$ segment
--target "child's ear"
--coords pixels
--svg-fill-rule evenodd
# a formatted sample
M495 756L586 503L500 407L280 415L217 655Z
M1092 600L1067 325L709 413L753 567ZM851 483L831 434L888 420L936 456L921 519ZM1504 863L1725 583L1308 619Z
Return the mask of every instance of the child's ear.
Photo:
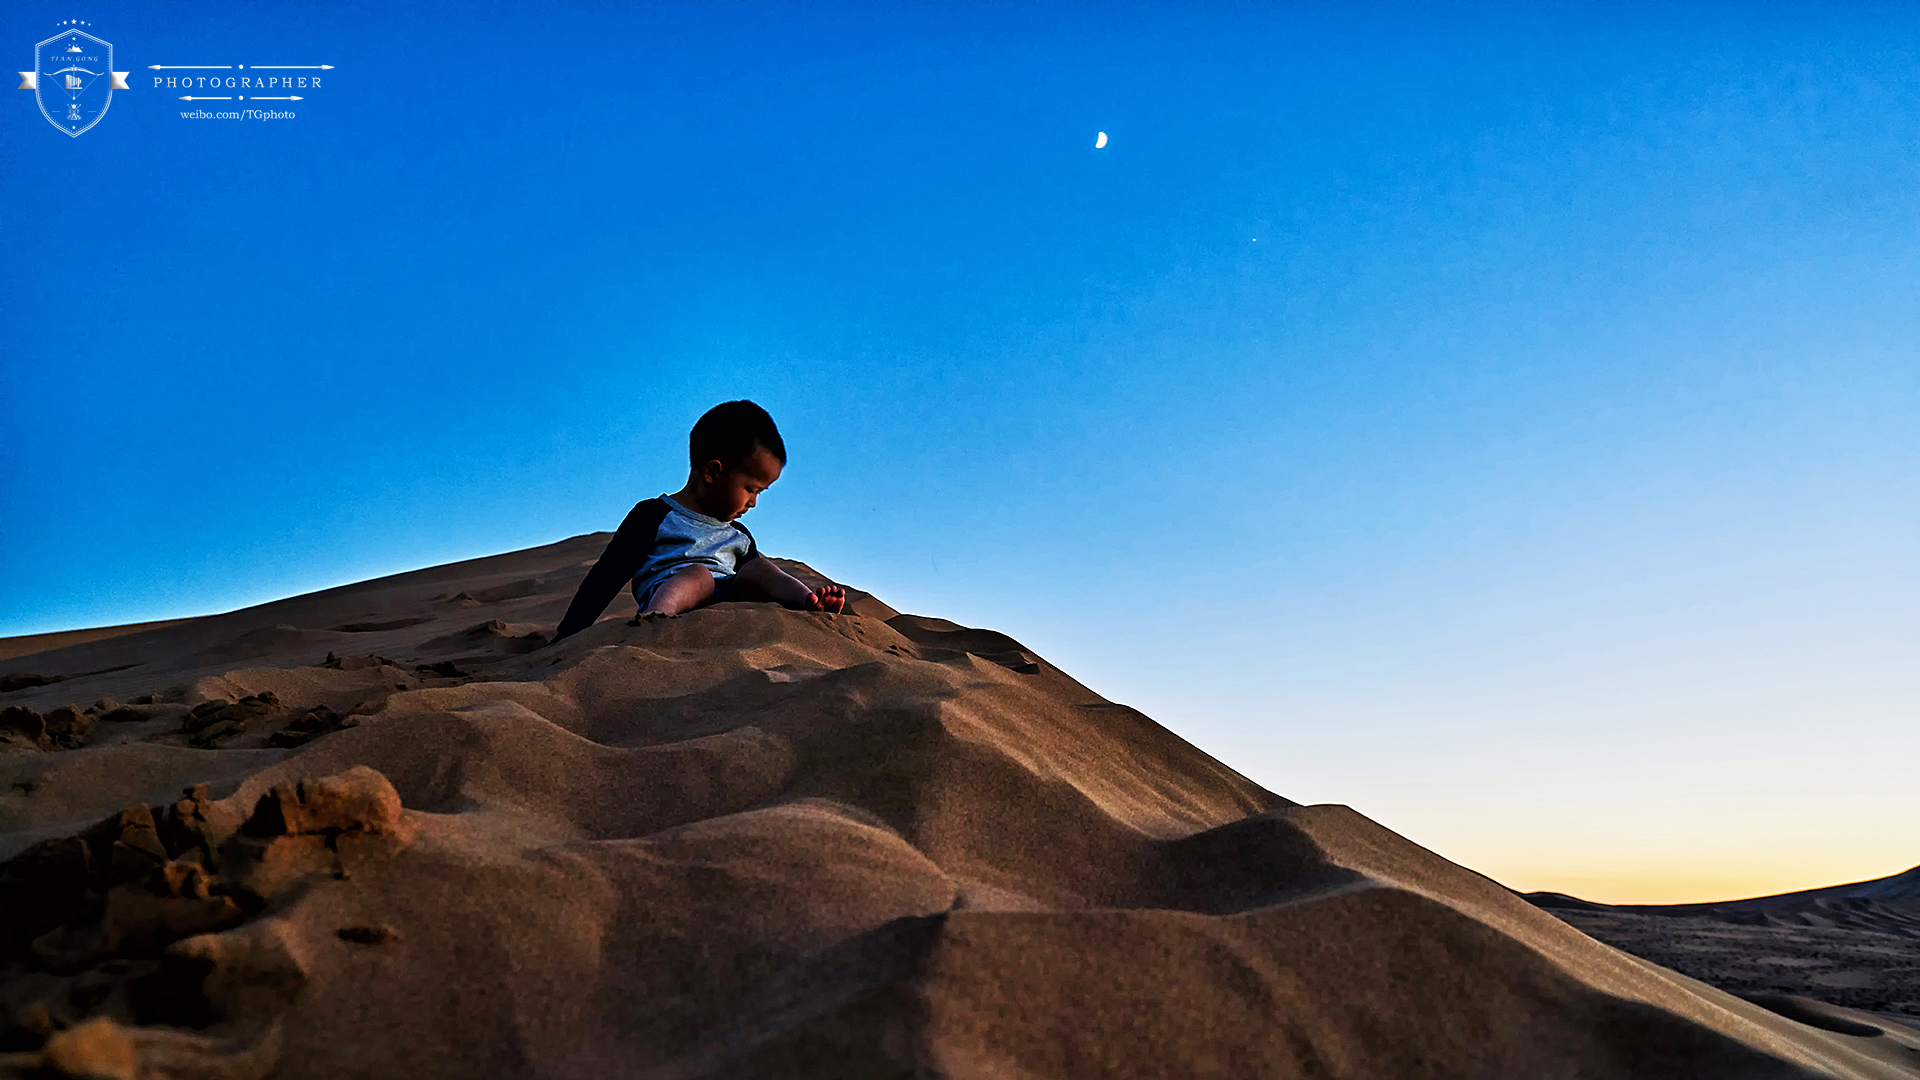
M718 482L725 473L725 465L717 459L705 462L701 468L701 476L704 481L709 484Z

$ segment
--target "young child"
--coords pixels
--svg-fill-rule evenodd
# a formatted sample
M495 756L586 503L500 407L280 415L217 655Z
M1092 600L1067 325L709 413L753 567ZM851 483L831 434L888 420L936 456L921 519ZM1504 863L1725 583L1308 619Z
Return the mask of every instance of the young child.
M689 436L690 471L685 486L674 495L645 500L633 507L579 588L554 637L557 641L593 624L625 583L630 581L642 615L677 615L708 603L742 600L775 601L794 609L839 612L845 605L844 590L831 584L812 591L760 554L749 531L735 520L757 504L757 496L778 480L786 460L785 446L771 417L758 405L742 399L717 405L698 419Z

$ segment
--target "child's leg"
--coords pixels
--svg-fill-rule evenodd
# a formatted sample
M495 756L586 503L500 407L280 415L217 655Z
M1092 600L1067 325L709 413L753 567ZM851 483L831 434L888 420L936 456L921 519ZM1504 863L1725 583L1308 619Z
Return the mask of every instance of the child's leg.
M708 568L697 564L687 566L676 572L655 588L641 614L677 615L693 609L708 599L714 593L714 580Z
M755 582L739 573L723 579L716 579L714 591L707 603L712 604L732 602L770 602L775 599Z
M826 586L817 591L809 589L799 581L778 568L772 561L762 556L754 559L740 567L736 576L746 584L763 591L773 600L793 609L840 612L844 604L844 592L836 586Z

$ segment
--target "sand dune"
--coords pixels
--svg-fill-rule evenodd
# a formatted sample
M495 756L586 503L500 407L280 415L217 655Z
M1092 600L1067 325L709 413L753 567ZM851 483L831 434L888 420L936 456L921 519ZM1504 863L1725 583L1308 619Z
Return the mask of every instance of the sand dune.
M1810 997L1877 1014L1865 1022L1891 1021L1920 1026L1920 867L1890 877L1754 898L1689 905L1602 905L1555 893L1529 893L1526 898L1603 941L1756 1000Z
M1696 917L1737 924L1794 927L1834 927L1920 938L1920 866L1898 874L1871 880L1746 899L1682 905L1603 905L1552 892L1527 894L1530 901L1549 910L1605 911L1667 917Z
M8 661L19 657L88 642L107 639L178 624L191 620L175 619L0 638L0 661Z
M1920 1077L1920 1037L1901 1029L1786 1016L1604 946L1485 878L1424 851L1344 806L1301 806L1261 788L1135 711L1104 700L1005 635L897 612L865 593L840 617L737 604L631 625L627 607L558 645L544 640L605 537L592 536L14 657L15 689L0 695L0 830L5 1068L159 1077L1356 1077Z

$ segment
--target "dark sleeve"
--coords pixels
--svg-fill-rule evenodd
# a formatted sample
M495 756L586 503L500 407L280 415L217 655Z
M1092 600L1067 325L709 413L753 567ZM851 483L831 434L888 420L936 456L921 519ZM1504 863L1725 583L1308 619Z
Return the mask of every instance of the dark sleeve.
M593 624L621 589L628 584L654 549L659 528L668 508L661 499L650 499L637 504L622 523L581 585L556 631L554 640L560 640Z
M736 521L731 523L734 528L747 535L749 542L749 548L746 554L738 561L736 569L745 565L761 555L757 548L757 544L747 528Z

